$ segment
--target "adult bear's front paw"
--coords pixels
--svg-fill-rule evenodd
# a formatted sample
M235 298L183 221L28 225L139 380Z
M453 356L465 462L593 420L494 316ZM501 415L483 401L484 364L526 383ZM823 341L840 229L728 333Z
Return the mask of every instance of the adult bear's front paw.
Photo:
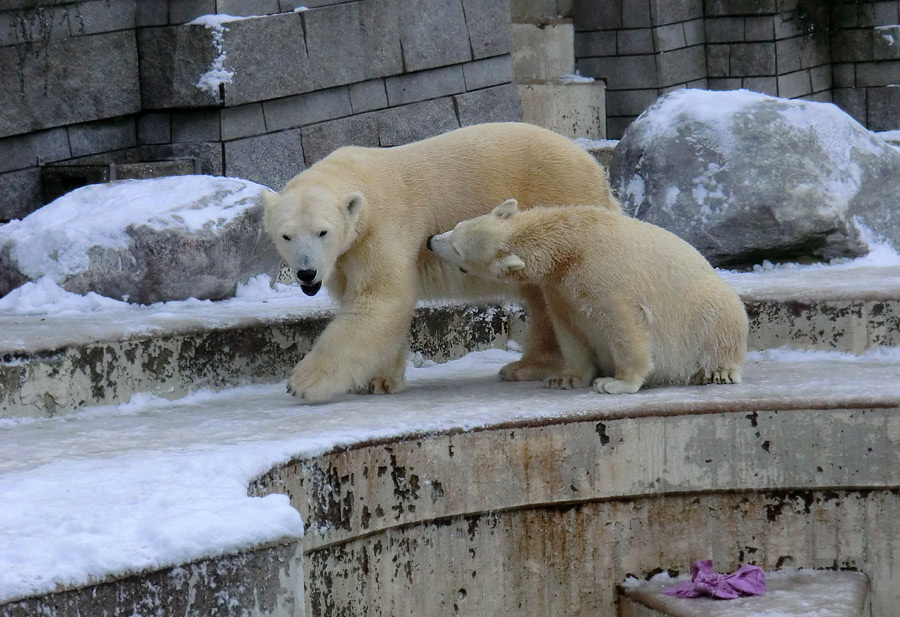
M363 394L390 394L399 392L405 389L405 381L403 378L391 377L377 377L370 380L370 382L365 386L358 388L357 392Z
M543 381L549 378L555 371L554 367L547 365L541 365L525 362L520 360L507 364L500 369L499 375L501 380L506 381Z
M341 389L328 380L321 371L316 370L315 366L309 366L301 362L294 369L287 385L287 392L307 403L323 403L332 399L336 394L340 393Z

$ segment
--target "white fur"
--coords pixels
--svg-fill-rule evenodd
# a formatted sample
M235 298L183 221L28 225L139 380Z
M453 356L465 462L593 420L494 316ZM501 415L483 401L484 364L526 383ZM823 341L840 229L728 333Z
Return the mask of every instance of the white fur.
M557 373L545 379L546 386L558 388L582 387L592 384L597 393L635 393L645 384L738 383L746 352L748 320L739 296L692 246L665 230L606 209L585 207L537 208L520 212L509 200L490 213L459 223L454 230L432 239L432 251L457 267L476 273L488 274L502 281L520 281L542 286L564 361Z
M504 367L500 375L507 379L544 379L558 359L558 350L539 289L517 283L503 286L482 277L467 276L425 250L426 238L452 228L458 221L485 213L502 200L514 196L523 206L544 205L594 204L618 211L620 207L610 195L604 172L587 153L567 139L544 129L521 123L498 123L472 126L409 145L388 149L349 147L339 149L289 182L279 194L266 194L265 228L292 270L313 270L341 305L338 314L290 376L289 390L309 402L325 401L344 391L392 392L403 388L407 334L416 298L450 298L483 301L511 295L523 298L533 325L522 361Z

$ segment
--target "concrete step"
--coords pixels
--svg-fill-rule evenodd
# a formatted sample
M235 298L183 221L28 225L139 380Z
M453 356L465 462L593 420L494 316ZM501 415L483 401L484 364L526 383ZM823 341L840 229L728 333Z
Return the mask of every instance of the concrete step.
M143 392L174 399L193 391L283 381L333 315L334 305L295 294L260 302L242 301L172 304L107 311L45 316L0 315L0 418L43 417L72 413L88 405L117 403ZM900 346L900 267L850 266L846 267L726 274L727 280L739 291L747 307L751 326L749 346L754 350L782 347L861 353L879 347ZM509 340L523 342L526 320L517 306L477 308L457 305L423 305L417 309L410 337L411 348L425 360L444 362L476 349L505 348Z
M683 599L666 595L661 591L691 577L670 578L663 576L638 584L624 585L620 617L760 617L768 615L783 617L867 617L871 615L869 601L869 579L860 572L816 570L789 570L766 573L767 590L764 595L725 601L708 598Z

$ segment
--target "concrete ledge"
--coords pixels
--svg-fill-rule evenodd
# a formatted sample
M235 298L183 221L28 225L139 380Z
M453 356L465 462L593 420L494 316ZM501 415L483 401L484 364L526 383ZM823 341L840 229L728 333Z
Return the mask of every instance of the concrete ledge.
M303 310L294 305L255 304L230 309L225 305L202 306L171 322L170 308L149 308L98 319L90 315L55 317L0 317L4 339L0 344L0 417L45 417L74 412L84 406L127 400L135 392L149 392L174 399L201 388L222 388L280 381L308 350L331 316L330 311ZM750 320L750 350L783 347L860 353L881 346L900 346L900 268L854 268L775 272L758 275L731 274L727 278L744 298ZM522 343L527 325L524 314L516 308L445 306L423 306L417 310L410 337L411 349L439 363L478 349L504 347L510 339Z
M71 615L213 615L249 617L302 617L304 601L302 552L296 539L283 543L160 570L132 575L77 589L38 596L0 605L0 617L67 617Z

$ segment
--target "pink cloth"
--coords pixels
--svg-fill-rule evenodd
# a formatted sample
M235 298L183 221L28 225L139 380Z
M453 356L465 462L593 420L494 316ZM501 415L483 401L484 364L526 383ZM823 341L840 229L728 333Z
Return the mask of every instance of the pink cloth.
M700 560L693 564L691 570L691 581L663 590L663 593L684 598L694 598L704 596L709 596L722 599L734 599L742 596L761 595L765 593L766 588L764 571L757 566L745 564L732 574L718 574L713 569L713 562L709 560Z

